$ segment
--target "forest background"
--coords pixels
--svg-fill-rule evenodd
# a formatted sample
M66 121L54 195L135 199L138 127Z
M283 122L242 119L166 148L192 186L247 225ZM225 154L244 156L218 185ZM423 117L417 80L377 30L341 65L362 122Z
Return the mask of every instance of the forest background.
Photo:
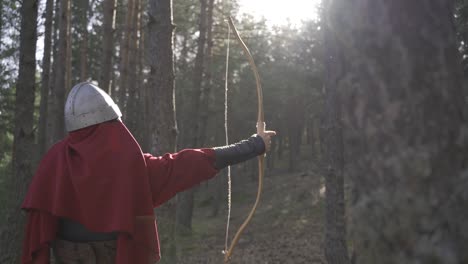
M266 126L278 132L267 160L267 171L272 185L281 186L271 198L297 192L296 205L279 206L272 204L287 225L295 212L309 212L298 219L304 226L296 232L310 231L313 243L305 243L293 253L280 253L283 257L263 255L263 261L270 263L349 263L358 260L362 263L374 263L378 256L391 252L386 263L415 263L414 259L432 259L436 263L463 263L467 256L459 242L466 238L438 232L440 225L464 231L463 217L451 217L453 198L445 199L437 190L429 195L448 202L450 209L442 210L452 221L410 222L417 217L402 204L412 199L392 196L397 188L403 194L413 191L409 182L400 183L401 175L423 174L413 178L419 187L439 183L426 169L437 172L449 167L456 171L466 167L461 160L467 157L464 152L448 149L450 161L460 161L456 167L442 161L435 167L416 160L411 161L419 170L413 171L404 167L406 161L397 160L398 172L389 172L383 161L393 160L383 154L395 151L392 144L371 139L392 135L403 138L426 135L426 130L410 129L401 134L396 130L371 132L345 122L369 112L370 122L381 125L372 100L382 103L382 108L395 106L385 100L387 95L375 94L365 86L393 87L395 82L404 83L423 77L438 81L433 85L463 87L467 70L465 60L468 53L468 4L463 1L442 1L416 6L397 1L372 5L369 1L355 1L359 11L340 1L323 1L318 16L302 23L271 26L264 20L248 15L238 15L239 5L236 1L201 0L197 1L139 0L84 0L10 1L0 0L0 182L1 263L13 263L21 243L21 229L24 223L19 207L34 169L47 149L65 135L63 127L63 107L66 95L73 85L82 81L95 81L112 96L122 110L124 121L146 152L158 155L187 148L224 145L225 73L227 38L227 16L234 16L241 33L255 59L263 83ZM220 238L196 240L199 233L224 221L226 188L225 177L218 178L180 195L157 212L160 226L165 263L208 263L219 261L209 255L219 253ZM240 47L231 40L228 82L228 131L231 143L255 133L256 100L255 80ZM376 14L390 14L412 25L422 25L416 32L443 32L430 34L429 43L451 46L457 55L442 54L450 63L433 62L434 70L425 71L417 61L435 52L417 48L425 42L404 43L408 57L402 65L393 64L384 54L391 48L380 45L387 35L378 32L407 36L411 29L394 32L384 26L397 23L391 19L381 21ZM256 181L256 162L252 161L235 167L234 205L245 206L253 195L249 190ZM391 213L401 215L396 221L408 221L418 227L427 224L430 236L408 234L383 219ZM336 91L346 83L351 87L357 78L364 88L359 95L368 100L362 105L355 103L352 91L338 95ZM376 162L364 176L362 167L364 150L374 153ZM411 69L412 65L421 68L405 79L401 76L390 80L397 68ZM464 177L446 181L443 193L450 193L456 185L467 186ZM368 27L356 22L356 14L365 15L380 23ZM443 114L434 124L452 128L459 121L445 120ZM401 249L406 242L419 245L424 249L407 252ZM371 64L377 70L368 76L355 70ZM287 244L294 245L294 232L284 227ZM253 230L241 255L248 256L249 243L256 244ZM459 195L455 209L467 204L464 192ZM448 89L450 96L464 99L463 92ZM428 17L441 17L440 24L424 23ZM450 71L456 67L451 78L442 78L438 72ZM390 97L404 98L396 88L389 91ZM414 103L429 107L429 103L415 96ZM253 257L249 261L238 259L239 263L261 263ZM421 14L414 19L407 15L421 10ZM306 255L300 260L292 260L291 255ZM424 211L425 219L439 219ZM273 227L262 232L277 235ZM355 21L348 26L354 31L346 28L344 21ZM265 251L280 250L269 245ZM431 150L422 153L432 159ZM271 212L261 215L268 221ZM463 109L465 102L453 104ZM422 201L416 208L427 208ZM457 175L448 169L442 173ZM390 229L380 230L382 223ZM38 36L43 42L36 47ZM411 122L418 117L409 114ZM376 152L375 146L386 151ZM351 235L345 232L349 224ZM407 10L397 15L396 10ZM436 138L443 134L426 136ZM216 249L209 252L212 243ZM379 83L372 78L378 75Z

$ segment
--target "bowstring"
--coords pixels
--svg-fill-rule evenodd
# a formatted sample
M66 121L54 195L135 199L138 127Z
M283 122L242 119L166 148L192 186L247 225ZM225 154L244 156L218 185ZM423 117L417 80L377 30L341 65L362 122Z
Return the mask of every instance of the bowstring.
M228 127L228 86L229 66L230 44L230 39L231 29L228 23L227 49L226 49L225 82L225 101L224 118L225 138L225 142L227 146L229 144ZM228 249L229 230L231 214L232 198L231 200L232 191L231 170L231 166L228 166L227 170L228 184L228 209L226 229L225 242L225 247L223 252L226 253Z

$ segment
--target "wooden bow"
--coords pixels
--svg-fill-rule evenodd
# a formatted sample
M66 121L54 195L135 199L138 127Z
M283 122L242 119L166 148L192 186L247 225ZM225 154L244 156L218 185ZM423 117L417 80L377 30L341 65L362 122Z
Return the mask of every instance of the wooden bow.
M244 53L248 58L248 60L255 77L257 90L258 102L257 132L257 134L262 134L265 130L264 114L263 103L263 94L258 71L253 58L248 48L240 36L238 31L233 22L232 18L230 16L228 22L236 37L243 49ZM241 235L251 220L257 208L260 198L263 186L264 168L264 155L258 156L259 179L257 196L254 205L245 221L243 223L235 235L233 240L229 248L225 253L224 262L227 263L229 262L233 252L233 250L239 240Z

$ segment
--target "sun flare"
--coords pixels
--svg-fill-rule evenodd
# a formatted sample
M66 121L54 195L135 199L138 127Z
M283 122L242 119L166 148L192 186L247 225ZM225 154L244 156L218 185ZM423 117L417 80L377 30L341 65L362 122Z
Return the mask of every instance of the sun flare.
M270 25L283 25L289 23L297 26L302 21L318 19L318 8L321 0L290 0L286 1L282 0L240 0L240 12L252 15L259 18L264 17Z

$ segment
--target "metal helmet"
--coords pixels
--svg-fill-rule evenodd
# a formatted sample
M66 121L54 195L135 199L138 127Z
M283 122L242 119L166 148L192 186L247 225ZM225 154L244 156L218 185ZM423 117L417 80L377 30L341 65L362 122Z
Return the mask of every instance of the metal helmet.
M68 96L65 106L65 125L67 132L76 130L118 118L122 116L121 112L119 108L107 93L92 83L84 82L73 87Z

